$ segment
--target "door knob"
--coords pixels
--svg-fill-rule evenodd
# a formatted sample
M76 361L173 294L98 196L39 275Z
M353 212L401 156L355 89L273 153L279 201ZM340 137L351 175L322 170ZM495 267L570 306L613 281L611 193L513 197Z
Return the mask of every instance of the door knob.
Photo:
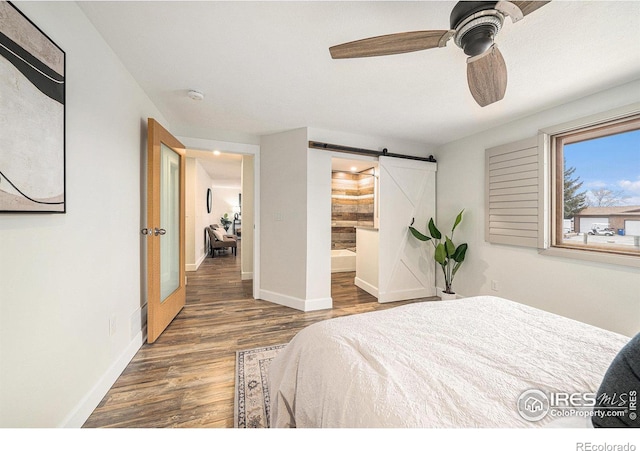
M166 234L166 230L162 228L158 229L159 228L154 228L154 235L164 235Z

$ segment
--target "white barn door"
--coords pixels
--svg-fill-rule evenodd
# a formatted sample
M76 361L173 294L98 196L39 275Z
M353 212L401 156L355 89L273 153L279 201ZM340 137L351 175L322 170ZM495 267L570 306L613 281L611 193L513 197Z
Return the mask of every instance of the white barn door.
M432 296L436 296L435 281L435 264L433 258L433 246L415 239L407 228L415 217L414 227L425 232L428 219L435 216L435 190L436 164L427 162L389 157L379 157L379 284L378 299L381 303Z

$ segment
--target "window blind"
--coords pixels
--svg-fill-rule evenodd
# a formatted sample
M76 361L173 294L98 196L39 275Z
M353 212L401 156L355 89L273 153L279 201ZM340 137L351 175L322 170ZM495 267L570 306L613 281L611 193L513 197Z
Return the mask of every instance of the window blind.
M548 240L544 220L548 205L546 184L544 174L546 167L546 143L545 134L538 136L488 149L485 152L485 171L486 177L485 206L485 240L492 243L513 245L538 248L546 248Z

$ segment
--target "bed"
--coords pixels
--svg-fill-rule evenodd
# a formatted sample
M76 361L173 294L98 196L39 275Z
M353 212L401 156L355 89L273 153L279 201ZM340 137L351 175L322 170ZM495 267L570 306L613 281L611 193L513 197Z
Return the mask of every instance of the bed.
M300 331L270 365L271 427L437 427L441 428L464 427L541 427L554 421L552 414L536 421L527 420L517 411L518 399L523 392L534 388L543 392L596 393L610 364L630 338L501 298L481 296L459 300L415 303L386 310L337 318L316 323Z

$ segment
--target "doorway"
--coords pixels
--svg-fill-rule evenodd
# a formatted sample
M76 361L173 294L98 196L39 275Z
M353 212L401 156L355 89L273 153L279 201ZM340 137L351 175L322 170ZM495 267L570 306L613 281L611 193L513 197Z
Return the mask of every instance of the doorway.
M343 156L333 156L331 163L331 268L332 288L339 287L357 285L357 274L356 269L358 257L358 246L357 237L364 228L373 230L377 229L378 217L378 203L377 196L378 186L377 169L378 165L377 159L371 157L356 159ZM332 298L337 299L336 293L332 293ZM366 254L367 249L359 249Z
M432 259L425 259L421 248L410 240L408 229L413 220L423 224L427 218L435 216L435 182L436 166L434 162L386 156L379 156L374 166L366 170L359 168L356 163L362 161L334 157L332 159L332 181L331 185L332 209L332 275L339 271L343 259L349 258L353 252L355 259L354 284L363 290L377 298L379 302L390 302L431 296L435 295L435 276ZM372 181L363 183L361 176L366 174L373 177ZM360 200L366 206L368 201L374 201L362 210L357 209ZM365 212L373 211L374 217ZM355 242L352 234L355 227Z
M187 176L187 256L189 276L193 276L195 271L205 262L223 257L234 257L233 265L229 264L223 273L227 274L234 267L231 277L251 287L251 296L256 300L259 289L259 234L258 214L259 204L259 146L198 139L182 138L186 148L187 166L193 177ZM222 233L237 236L237 256L229 249L216 251L215 258L211 257L205 228L213 224L224 226L222 219L225 215L228 220L228 229Z

